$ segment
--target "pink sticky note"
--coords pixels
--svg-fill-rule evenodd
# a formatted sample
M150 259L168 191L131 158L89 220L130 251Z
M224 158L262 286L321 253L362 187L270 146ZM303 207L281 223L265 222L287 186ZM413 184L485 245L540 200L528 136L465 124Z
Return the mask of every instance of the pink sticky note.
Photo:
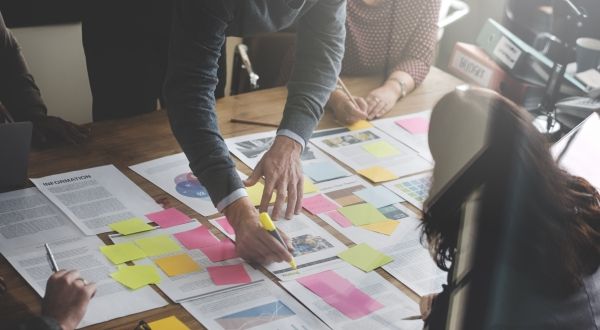
M225 232L231 235L235 235L234 229L233 228L228 221L229 220L225 217L223 217L215 221L223 228L223 229Z
M238 265L215 266L207 267L207 270L214 284L219 285L241 284L250 283L251 279L242 264L236 264Z
M355 286L350 282L333 271L322 272L297 279L298 282L323 299L327 303L351 319L354 320L367 315L384 307L383 305L366 294Z
M200 227L187 231L174 234L175 238L188 249L199 249L199 248L219 243L219 240L211 234L209 230L205 227Z
M227 239L216 244L202 247L199 249L213 262L217 262L230 259L236 258L238 257L235 248L235 244L231 240Z
M339 206L333 202L326 198L321 194L319 194L314 196L303 199L302 204L303 208L304 208L311 213L315 215L329 211L336 210Z
M190 218L185 214L178 210L174 208L171 208L148 214L146 216L148 219L158 224L162 228L168 228L177 225L186 223L190 221Z
M328 216L341 226L343 228L351 227L353 225L352 224L349 220L336 210L328 212L325 214Z
M429 125L429 121L427 119L420 117L413 117L415 118L402 119L395 121L397 125L405 129L412 134L423 134L428 132Z

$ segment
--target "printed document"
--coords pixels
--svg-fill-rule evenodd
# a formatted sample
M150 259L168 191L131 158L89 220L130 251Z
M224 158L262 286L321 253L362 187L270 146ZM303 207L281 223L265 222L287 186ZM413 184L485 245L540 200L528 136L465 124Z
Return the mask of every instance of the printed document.
M424 158L432 162L434 162L429 148L428 139L428 130L420 129L416 127L420 121L428 124L431 114L431 110L429 110L413 114L375 120L371 122L374 126L390 135L392 137L405 144L419 153Z

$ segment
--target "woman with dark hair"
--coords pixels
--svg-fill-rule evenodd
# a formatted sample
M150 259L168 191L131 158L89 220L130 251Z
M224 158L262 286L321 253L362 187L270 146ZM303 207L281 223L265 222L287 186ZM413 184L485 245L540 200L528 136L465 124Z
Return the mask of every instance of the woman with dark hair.
M490 257L503 254L504 259L493 258L490 262L502 271L502 280L490 278L489 284L502 299L502 303L494 302L496 309L485 320L486 328L503 329L509 328L562 329L599 329L600 322L600 194L585 179L573 176L559 168L551 156L547 140L533 127L529 114L507 99L492 91L472 88L453 92L445 96L433 109L430 126L429 143L435 163L430 199L426 202L423 226L423 235L438 266L449 273L449 283L440 294L423 297L421 304L422 315L429 329L445 328L453 284L452 279L457 256L462 254L458 244L461 227L461 206L475 195L470 195L450 203L448 194L440 194L461 173L479 156L484 148L491 154L510 149L514 157L509 164L518 164L522 175L518 178L498 178L501 164L486 166L478 172L482 183L492 180L512 180L516 183L518 195L510 210L511 219L507 216L492 217L479 224L477 234L491 237L507 232L508 243L500 253L477 250L477 254L490 252ZM511 136L498 134L489 139L491 130L497 129L499 117L512 128ZM446 209L431 212L434 199L436 205L445 205ZM474 263L470 275L481 271Z

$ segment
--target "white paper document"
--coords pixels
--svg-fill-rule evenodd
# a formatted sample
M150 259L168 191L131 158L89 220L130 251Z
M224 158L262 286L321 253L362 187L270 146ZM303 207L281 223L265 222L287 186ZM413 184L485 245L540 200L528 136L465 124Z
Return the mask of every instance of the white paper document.
M0 253L31 251L41 247L46 243L67 240L85 236L73 223L70 219L36 188L34 187L0 194Z
M424 123L429 123L431 114L431 110L425 111L413 114L375 120L371 122L377 128L410 147L416 151L424 158L432 162L434 162L429 148L428 139L428 132L423 129L413 126L419 125L419 122ZM415 129L409 130L414 127Z
M113 165L108 165L88 169L64 173L31 180L42 193L47 197L79 227L87 236L112 231L108 226L109 224L141 215L162 210L161 206L155 203L153 199L131 181Z
M267 280L263 280L226 290L181 304L188 312L208 329L216 329L227 330L234 329L239 330L250 329L273 330L308 330L329 329L321 321L271 281Z
M296 281L281 282L282 286L304 305L306 306L330 327L334 329L343 329L347 330L362 329L423 329L423 322L419 320L403 320L420 314L418 304L412 300L386 280L375 272L365 273L351 266L347 266L335 270L336 274L353 284L358 289L383 306L370 314L353 320L326 302L320 297Z
M99 246L105 245L96 237L84 237L67 243L51 244L51 248L60 269L78 269L82 278L97 284L97 292L90 302L85 316L78 327L83 327L94 324L164 306L168 304L163 298L150 287L147 287L132 291L113 280L109 275L116 270L99 251ZM6 258L37 293L43 297L45 292L46 283L52 272L45 250L43 246L33 251L25 253L6 254Z
M163 190L200 214L204 216L209 216L218 213L212 202L206 189L193 174L189 167L189 162L184 153L179 153L130 166L131 169Z
M399 177L418 173L432 169L432 163L420 156L417 152L379 130L374 128L351 131L329 135L321 135L317 138L312 138L311 142L324 151L356 171L378 166L385 168Z

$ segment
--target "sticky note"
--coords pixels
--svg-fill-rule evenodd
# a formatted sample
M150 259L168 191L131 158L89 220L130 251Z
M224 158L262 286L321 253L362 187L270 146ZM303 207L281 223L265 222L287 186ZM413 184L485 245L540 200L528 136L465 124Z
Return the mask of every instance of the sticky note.
M326 213L324 213L337 223L343 228L346 228L352 226L352 224L349 220L336 210L334 210Z
M320 297L327 303L349 318L353 320L366 316L384 307L384 305L375 300L346 279L340 276L334 271L323 272L307 276L297 279L299 283Z
M412 134L424 134L428 132L429 125L429 121L427 119L420 117L413 117L415 118L400 119L394 122L399 126L403 128Z
M189 222L191 219L187 215L180 211L175 208L171 208L148 214L146 216L148 219L158 224L162 228L167 228Z
M338 209L338 205L325 197L321 194L309 197L303 199L302 204L303 208L315 215L326 212Z
M148 224L142 220L138 218L132 218L110 224L109 223L109 227L120 234L124 235L128 235L132 234L146 231L154 229L154 227Z
M372 124L365 120L360 120L347 127L350 131L359 130L363 129L372 128L373 126Z
M213 262L217 262L237 258L238 256L235 249L235 244L231 240L227 239L222 241L221 241L216 244L207 246L200 247L200 250Z
M111 277L117 281L130 289L135 290L140 288L149 284L155 284L160 283L161 279L155 267L151 265L137 265L133 266L125 266L119 267L118 271L110 274Z
M235 264L237 265L215 266L207 267L207 270L214 284L219 285L244 284L251 282L251 279L247 272L242 264Z
M362 145L362 148L374 156L378 158L385 158L395 156L400 154L400 151L395 147L386 141L382 140L383 141L379 141Z
M343 207L338 210L342 215L352 222L352 225L359 226L381 222L388 220L378 209L371 205L366 203L362 203Z
M154 260L154 261L167 275L171 277L190 273L195 272L202 270L199 264L196 263L189 255L185 254L176 255L165 257Z
M318 187L314 185L314 184L309 178L305 177L303 181L303 190L304 194L308 194L313 193L319 191Z
M130 261L140 259L146 257L146 254L137 246L133 243L119 243L119 244L100 246L100 250L109 260L115 264L119 264Z
M174 234L174 237L184 246L188 249L198 249L201 247L215 244L220 241L212 234L208 228L204 227L197 227L197 228L190 230Z
M362 169L357 171L357 173L376 183L388 181L393 180L399 177L387 169L383 167L379 166L374 166L368 168Z
M368 188L353 192L357 196L361 198L364 201L372 205L376 208L380 208L386 206L398 203L403 201L403 199L391 191L381 185L376 187Z
M321 161L323 162L315 162L307 164L303 166L303 170L304 174L311 178L313 181L317 183L331 180L347 176L349 174L338 166L331 162Z
M257 182L254 186L248 187L245 188L250 199L254 206L259 206L261 203L263 193L264 189L264 184L260 182ZM276 197L275 193L273 193L269 202L269 203L273 203L275 201Z
M394 220L387 220L389 221L385 221L361 226L361 228L375 232L387 235L392 235L393 233L396 229L399 224L399 222Z
M352 247L338 255L341 259L366 272L369 272L392 261L394 259L371 247L367 243L362 243Z
M160 236L156 236L145 238L138 239L134 241L137 246L144 251L147 256L157 256L174 252L180 251L181 247L170 237L166 235L162 235Z
M170 317L165 318L155 321L147 323L151 330L191 330L186 325L181 322L178 318L174 316L170 316Z
M233 228L226 217L223 217L215 221L221 226L221 227L225 232L231 235L235 235L235 232Z

